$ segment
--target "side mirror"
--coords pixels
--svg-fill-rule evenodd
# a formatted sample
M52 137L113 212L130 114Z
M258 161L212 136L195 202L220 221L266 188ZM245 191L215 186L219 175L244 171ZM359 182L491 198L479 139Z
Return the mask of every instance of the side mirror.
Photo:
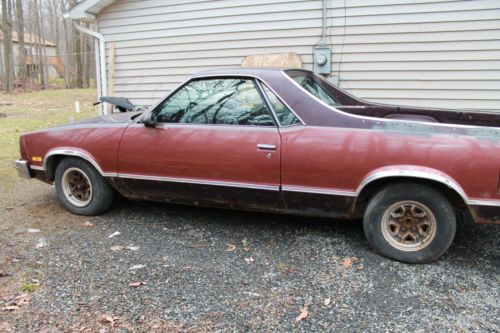
M156 122L156 121L149 119L145 119L147 120L142 121L145 127L150 128L155 128L157 123Z

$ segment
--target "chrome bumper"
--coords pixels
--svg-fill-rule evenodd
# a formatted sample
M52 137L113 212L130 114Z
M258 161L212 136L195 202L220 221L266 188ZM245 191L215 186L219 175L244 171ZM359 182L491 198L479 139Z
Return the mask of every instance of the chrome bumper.
M33 178L31 175L28 163L28 161L21 159L19 159L14 162L15 170L16 168L17 172L19 177L30 179Z

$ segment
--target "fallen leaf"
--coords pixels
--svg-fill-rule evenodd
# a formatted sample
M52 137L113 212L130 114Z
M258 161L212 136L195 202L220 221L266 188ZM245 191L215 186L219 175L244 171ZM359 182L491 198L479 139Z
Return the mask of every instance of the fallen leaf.
M277 266L277 268L280 272L285 273L290 273L295 271L295 269L291 266L288 265L284 263L278 263Z
M230 252L231 252L235 251L237 246L234 244L227 244L227 250L225 251Z
M357 266L356 269L359 270L363 270L364 268L364 266L360 265L362 266Z
M134 265L129 268L129 270L138 270L146 267L146 265L138 264L139 265Z
M116 246L112 246L111 249L112 251L117 252L122 251L124 247L120 245L114 245Z
M1 309L4 311L14 311L19 309L19 307L17 306L9 305L11 306L6 306Z
M142 285L146 285L146 282L145 282L139 281L141 282L133 282L129 283L129 287L134 288L136 288Z
M41 238L37 240L36 247L37 249L42 248L46 246L47 246L47 239L45 238Z
M89 221L86 221L84 224L84 226L90 227L94 225Z
M112 326L114 326L116 318L111 317L111 316L110 316L105 315L101 316L100 322L104 324L108 324Z
M137 251L141 248L139 246L129 245L125 248L132 251Z
M29 302L28 295L26 294L22 294L19 298L15 303L16 304L19 306L22 306L28 303Z
M244 259L247 263L248 264L253 263L255 260L251 257L249 258L244 258Z
M248 252L252 249L248 246L244 246L246 247L243 247L243 250L246 252Z
M331 303L331 298L329 297L324 300L324 305L327 306Z
M297 317L295 320L295 322L299 322L305 319L308 315L308 311L307 307L305 307L301 309L301 313Z
M252 292L248 292L244 291L243 294L244 294L255 297L261 297L261 295L257 293Z
M115 231L114 233L108 236L108 238L112 238L121 234L119 231Z
M351 258L349 257L345 258L342 262L342 266L345 268L349 268L351 267L353 263Z

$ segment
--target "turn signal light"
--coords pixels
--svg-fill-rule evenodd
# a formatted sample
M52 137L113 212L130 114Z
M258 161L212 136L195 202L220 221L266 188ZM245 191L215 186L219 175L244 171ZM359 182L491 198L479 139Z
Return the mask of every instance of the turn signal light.
M42 162L42 157L33 156L32 159L33 162Z

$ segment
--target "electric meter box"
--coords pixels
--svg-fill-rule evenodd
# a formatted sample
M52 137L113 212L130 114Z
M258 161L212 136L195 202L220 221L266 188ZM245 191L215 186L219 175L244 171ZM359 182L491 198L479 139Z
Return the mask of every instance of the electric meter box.
M322 46L318 46L314 48L314 62L313 71L318 74L330 74L331 72L332 51L330 47Z

